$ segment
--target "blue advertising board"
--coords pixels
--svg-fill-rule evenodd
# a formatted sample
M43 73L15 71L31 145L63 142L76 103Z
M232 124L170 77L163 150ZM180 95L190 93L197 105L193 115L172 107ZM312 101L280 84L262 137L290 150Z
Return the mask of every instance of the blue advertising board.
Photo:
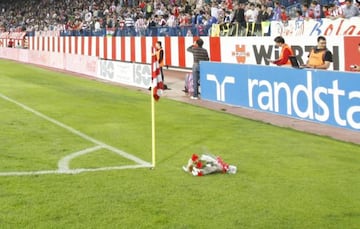
M273 66L262 66L239 64L229 64L209 62L201 62L200 67L201 77L201 91L202 99L263 111L326 124L358 131L360 130L360 74L358 73L327 71L321 70L299 69Z

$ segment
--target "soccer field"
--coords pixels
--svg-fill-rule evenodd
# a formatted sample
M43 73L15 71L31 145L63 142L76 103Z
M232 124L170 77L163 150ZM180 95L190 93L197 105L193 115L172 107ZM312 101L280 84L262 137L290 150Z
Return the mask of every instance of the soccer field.
M65 74L27 65L0 60L0 228L360 228L360 146L262 123L164 98L156 103L156 167L153 171L148 168L151 163L151 118L149 93ZM237 166L238 172L234 175L222 174L200 177L194 177L183 172L181 168L192 154L205 152L219 155L227 162Z

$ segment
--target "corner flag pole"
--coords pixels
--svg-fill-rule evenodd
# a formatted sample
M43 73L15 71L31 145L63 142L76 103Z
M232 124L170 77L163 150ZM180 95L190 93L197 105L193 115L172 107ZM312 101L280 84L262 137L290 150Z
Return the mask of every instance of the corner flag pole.
M155 168L155 104L153 93L153 91L154 89L152 85L151 90L151 124L152 146L152 167Z
M157 85L154 85L154 73L155 69L154 64L154 57L152 57L152 61L151 68L152 73L151 90L151 126L152 146L152 167L155 168L156 158L155 157L155 142L156 144L155 137L155 100L153 94L154 96L154 87ZM155 50L153 46L152 49L152 55L154 55Z
M152 57L152 64L151 68L152 74L151 95L151 108L152 136L152 168L155 168L155 152L156 154L155 147L156 144L155 139L155 101L158 101L163 92L163 84L162 80L161 69L159 66L158 59L157 55L155 55L155 51L156 51L155 47L152 47L152 52L153 50Z

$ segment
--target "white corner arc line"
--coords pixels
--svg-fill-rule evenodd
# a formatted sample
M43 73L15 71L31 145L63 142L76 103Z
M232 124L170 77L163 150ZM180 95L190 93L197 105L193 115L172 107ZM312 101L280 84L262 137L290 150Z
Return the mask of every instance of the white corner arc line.
M94 147L85 149L68 155L62 158L58 163L58 170L61 171L68 171L70 170L69 165L70 161L75 158L79 156L87 154L98 150L104 147L99 145Z
M114 147L108 145L85 134L73 128L54 119L23 104L6 96L1 93L0 92L0 97L5 100L15 104L28 111L52 123L67 130L72 133L79 136L84 139L89 141L97 145L101 146L110 150L118 154L123 157L133 161L141 165L146 166L150 166L150 163L143 160L137 157Z

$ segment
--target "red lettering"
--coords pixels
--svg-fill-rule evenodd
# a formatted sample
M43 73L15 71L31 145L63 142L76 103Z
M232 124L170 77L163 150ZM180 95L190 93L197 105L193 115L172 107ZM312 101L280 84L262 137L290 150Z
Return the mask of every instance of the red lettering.
M357 26L352 25L350 26L349 27L349 28L345 30L343 35L352 35L353 34L356 27Z
M336 35L339 35L339 33L341 29L342 25L344 21L345 20L341 20L339 27L337 30Z
M325 29L324 34L326 36L331 34L333 30L333 24L331 24Z

